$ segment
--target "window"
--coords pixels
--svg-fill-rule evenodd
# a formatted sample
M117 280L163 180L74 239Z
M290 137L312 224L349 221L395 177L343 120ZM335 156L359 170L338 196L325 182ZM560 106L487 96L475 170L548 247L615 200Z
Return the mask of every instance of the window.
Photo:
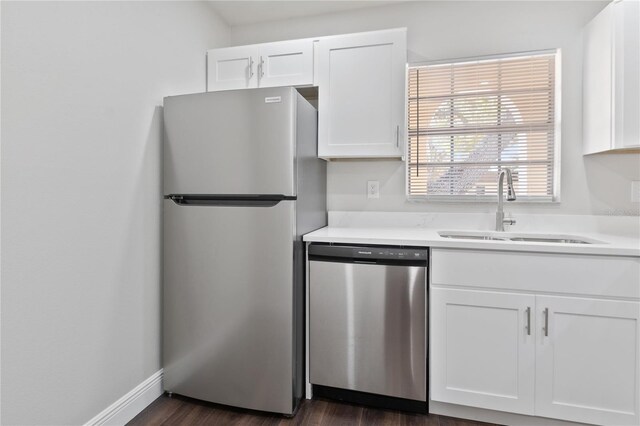
M558 51L542 52L423 65L410 65L408 73L408 116L407 191L409 198L443 200L496 200L498 171L508 166L512 171L518 200L531 201L558 201L559 123L558 115L559 98L556 81Z

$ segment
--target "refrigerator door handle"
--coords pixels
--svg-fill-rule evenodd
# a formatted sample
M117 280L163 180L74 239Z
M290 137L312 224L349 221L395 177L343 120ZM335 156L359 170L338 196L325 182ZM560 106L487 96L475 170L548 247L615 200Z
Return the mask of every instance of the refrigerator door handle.
M296 200L296 196L287 196L280 194L241 195L197 195L193 194L177 195L172 194L164 197L171 200L176 204L182 206L216 206L239 207L274 207L282 201Z

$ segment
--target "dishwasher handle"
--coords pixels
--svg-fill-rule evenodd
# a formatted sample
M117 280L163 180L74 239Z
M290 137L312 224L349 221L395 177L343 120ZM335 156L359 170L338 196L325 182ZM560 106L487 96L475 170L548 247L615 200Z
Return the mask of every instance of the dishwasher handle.
M426 266L428 259L428 249L424 248L391 246L364 246L342 245L311 243L308 252L310 261L318 261L344 263L375 264L408 265L406 266Z

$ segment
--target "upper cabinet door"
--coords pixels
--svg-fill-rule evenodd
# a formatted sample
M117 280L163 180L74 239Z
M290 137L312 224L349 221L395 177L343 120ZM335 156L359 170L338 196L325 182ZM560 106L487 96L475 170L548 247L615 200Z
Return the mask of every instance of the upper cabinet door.
M583 152L587 154L611 149L612 124L611 120L612 114L612 68L611 64L612 50L612 7L607 7L602 11L587 25L584 35L583 60Z
M313 39L295 40L208 50L208 72L207 91L214 91L263 87L304 86L313 84L314 61L313 56Z
M583 82L583 153L590 154L614 150L640 148L640 69L640 2L633 0L621 0L610 3L585 27L584 38Z
M536 296L536 302L538 323L537 327L536 364L536 402L535 415L595 424L620 425L640 425L640 306L638 302L617 301L570 297Z
M313 39L303 39L301 40L296 40L268 43L259 45L259 63L258 70L260 87L292 86L313 85Z
M614 127L613 144L615 148L640 148L640 2L631 0L624 0L613 4L614 8L613 12L615 21L613 38L614 42L613 50L614 54L613 77L615 83L614 92Z
M318 43L319 120L318 139L318 156L323 158L374 157L402 157L405 136L406 28L323 38Z
M252 88L258 87L257 63L258 51L258 47L254 45L243 46L209 50L207 53L207 91L213 91Z

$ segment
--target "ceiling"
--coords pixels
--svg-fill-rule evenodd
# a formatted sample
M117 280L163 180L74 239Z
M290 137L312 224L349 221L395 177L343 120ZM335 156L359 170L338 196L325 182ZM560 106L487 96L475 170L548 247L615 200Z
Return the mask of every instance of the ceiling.
M340 0L322 1L305 0L301 1L209 1L209 3L218 14L231 26L293 18L319 15L350 10L374 7L400 2L402 1L347 1Z

